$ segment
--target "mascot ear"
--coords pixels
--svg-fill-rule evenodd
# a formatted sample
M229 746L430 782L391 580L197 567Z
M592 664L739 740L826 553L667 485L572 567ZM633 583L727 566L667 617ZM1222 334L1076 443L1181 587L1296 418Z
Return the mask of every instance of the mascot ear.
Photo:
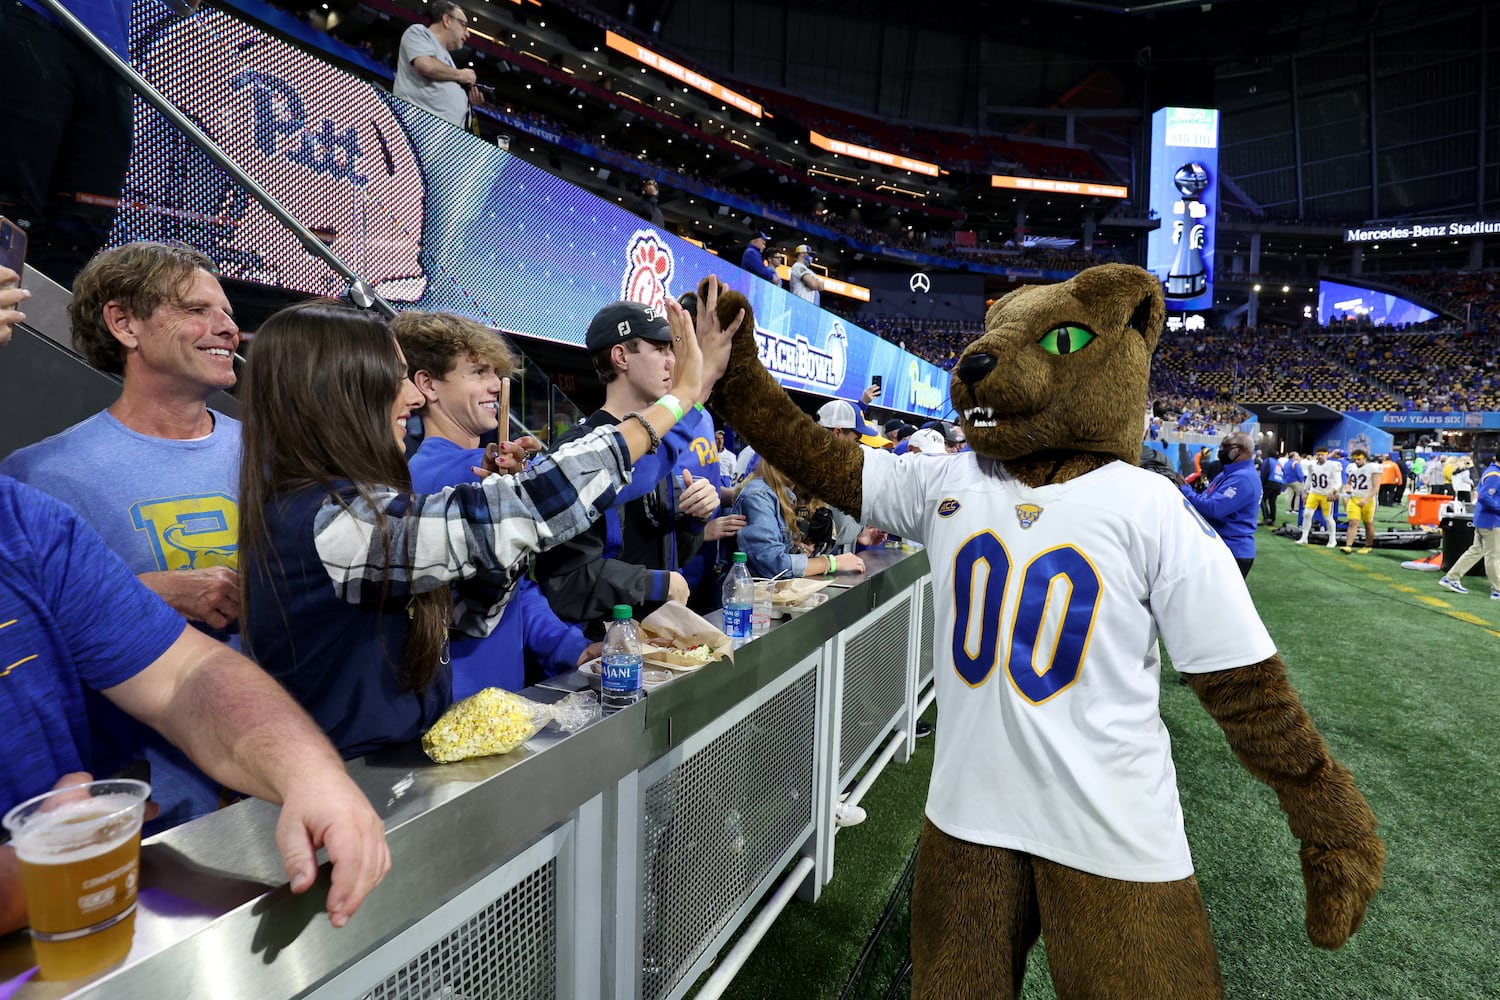
M1153 297L1148 295L1141 300L1132 313L1126 326L1135 330L1146 338L1150 326L1153 301Z

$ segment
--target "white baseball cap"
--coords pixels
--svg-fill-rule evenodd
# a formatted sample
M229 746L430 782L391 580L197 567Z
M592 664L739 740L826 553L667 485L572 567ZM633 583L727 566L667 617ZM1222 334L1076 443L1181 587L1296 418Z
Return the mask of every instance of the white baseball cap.
M908 438L908 450L926 455L938 455L947 454L947 445L943 435L935 429L923 429L917 431Z
M826 429L856 429L866 434L854 405L846 400L837 399L824 404L817 413L817 422Z

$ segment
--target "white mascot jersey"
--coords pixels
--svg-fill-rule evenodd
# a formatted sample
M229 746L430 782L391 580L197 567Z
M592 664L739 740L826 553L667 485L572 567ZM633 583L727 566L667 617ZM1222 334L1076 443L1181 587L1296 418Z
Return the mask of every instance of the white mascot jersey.
M934 770L925 812L934 825L957 839L1030 853L1090 873L1130 881L1171 881L1192 874L1167 732L1159 714L1160 637L1178 671L1209 672L1257 663L1276 652L1227 547L1170 483L1156 474L1117 461L1069 482L1032 489L1008 476L1000 464L969 453L938 459L865 451L863 477L864 521L926 545L933 580L935 682L939 712Z

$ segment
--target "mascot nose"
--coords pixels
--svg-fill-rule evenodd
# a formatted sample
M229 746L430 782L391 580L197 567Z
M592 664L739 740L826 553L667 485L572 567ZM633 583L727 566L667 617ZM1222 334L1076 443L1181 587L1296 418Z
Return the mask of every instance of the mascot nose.
M965 384L972 385L984 379L998 365L998 360L994 355L986 353L974 353L965 357L958 365L955 370L957 377Z

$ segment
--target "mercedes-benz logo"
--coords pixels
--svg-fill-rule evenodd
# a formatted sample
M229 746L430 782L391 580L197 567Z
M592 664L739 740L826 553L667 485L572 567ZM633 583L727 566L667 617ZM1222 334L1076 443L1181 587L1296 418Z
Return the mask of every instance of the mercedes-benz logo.
M1265 407L1268 413L1280 415L1304 415L1308 413L1308 409L1304 406L1292 404L1275 404Z
M931 283L929 276L921 272L916 272L910 278L909 283L909 287L912 292L919 292L926 293L930 292Z

